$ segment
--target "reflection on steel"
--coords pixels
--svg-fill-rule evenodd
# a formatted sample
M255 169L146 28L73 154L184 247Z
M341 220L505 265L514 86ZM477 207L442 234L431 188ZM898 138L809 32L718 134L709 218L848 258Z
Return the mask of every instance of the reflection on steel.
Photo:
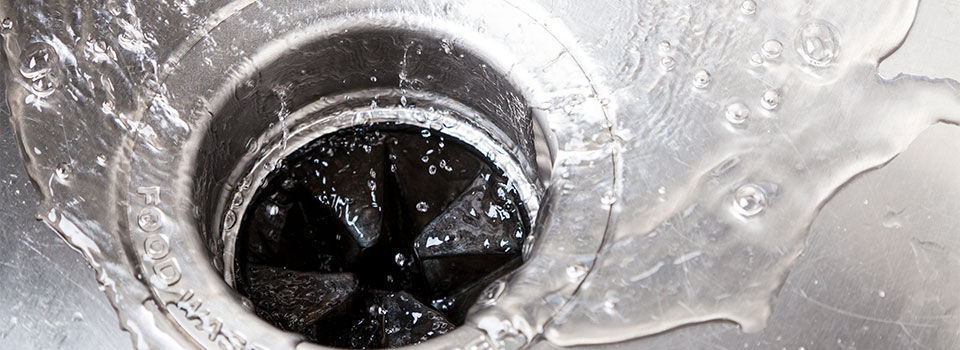
M61 2L8 0L0 2L0 31L4 46L6 95L14 131L3 134L5 234L0 235L0 279L7 287L0 289L0 345L81 348L103 347L311 348L299 336L279 331L256 317L248 303L232 291L234 238L243 209L273 163L318 135L346 126L389 120L440 130L475 146L513 178L531 213L539 213L522 268L494 287L468 318L467 325L421 346L653 348L754 347L957 348L960 237L956 232L956 138L956 125L960 111L955 82L894 75L901 72L956 79L955 5L945 1L891 1L703 1L606 3L563 1L341 1L325 3L286 1ZM38 216L83 256L70 255L51 232L32 220ZM39 200L27 186L27 173L40 190ZM83 258L93 266L96 277L80 263ZM98 282L108 298L93 290Z

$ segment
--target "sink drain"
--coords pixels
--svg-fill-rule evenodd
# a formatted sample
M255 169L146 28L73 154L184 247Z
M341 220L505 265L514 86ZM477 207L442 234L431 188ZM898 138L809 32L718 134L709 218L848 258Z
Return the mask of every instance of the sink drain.
M570 277L569 270L587 271L602 242L612 211L603 194L612 193L616 166L610 144L613 106L587 73L593 69L567 31L538 6L508 2L439 2L355 1L298 3L267 0L231 2L204 19L171 36L157 33L156 47L118 58L135 64L114 67L87 56L71 59L51 60L51 71L92 72L104 89L76 96L70 87L35 97L55 108L26 108L26 104L12 105L23 150L32 150L28 164L32 179L45 188L44 218L90 261L103 288L139 348L311 349L338 342L314 331L341 311L353 318L379 304L381 310L410 310L370 319L380 322L369 347L421 341L416 337L385 339L394 315L413 322L413 308L423 307L418 324L438 315L457 328L422 345L432 347L488 348L535 337L539 327L568 301L585 274ZM377 193L377 209L316 204L327 211L305 213L296 195L272 209L258 191L277 184L275 170L291 165L319 139L361 127L365 136L385 126L380 135L421 136L422 128L446 140L446 149L469 144L459 156L444 158L453 172L464 167L452 159L477 159L477 174L464 174L458 186L441 189L453 181L427 181L448 174L438 157L408 181L380 171L376 180L366 174L350 175L356 184L337 184L337 191ZM524 264L497 282L463 321L469 298L452 297L469 285L482 285L519 261L508 254L469 255L444 239L466 225L467 215L443 216L451 211L470 211L469 193L495 199L490 182L475 185L476 175L486 171L494 183L505 178L517 208L506 212L530 218L518 220L527 235L514 243L490 240L491 248L520 249ZM291 236L284 226L249 234L258 207L262 214L292 217L289 227L321 227L324 232L341 232L341 241L314 241L318 246L343 247L323 260L304 246L263 239ZM4 33L7 57L22 57L31 37L11 29ZM10 101L34 94L28 83L8 84ZM256 255L250 243L257 240L281 261ZM414 197L426 194L446 194L445 202ZM430 225L444 237L424 235ZM480 265L481 257L503 259ZM294 302L299 295L314 298L308 302ZM84 40L82 45L117 43ZM341 318L336 327L358 320ZM486 266L468 274L462 269ZM317 191L304 186L297 193Z
M289 155L257 191L243 217L237 242L237 289L251 300L258 315L281 329L300 333L316 343L349 348L383 348L414 344L448 332L464 321L466 312L487 285L519 265L528 220L517 193L502 172L469 145L434 130L395 124L377 124L347 128L325 135Z

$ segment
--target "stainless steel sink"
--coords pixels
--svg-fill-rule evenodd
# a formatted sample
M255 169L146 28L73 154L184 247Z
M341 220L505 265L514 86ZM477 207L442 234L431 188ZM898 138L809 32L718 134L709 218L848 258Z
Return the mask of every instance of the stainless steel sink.
M960 78L950 59L960 48L953 19L960 9L947 1L903 1L831 2L712 1L579 3L566 1L352 1L348 2L242 1L0 2L6 67L4 75L13 128L2 139L8 180L2 188L8 232L0 237L0 281L5 281L0 309L0 347L316 348L296 334L284 332L257 318L249 301L233 290L237 230L252 196L280 160L321 135L352 126L387 122L433 129L472 145L510 178L535 223L524 250L524 264L507 278L496 281L459 329L418 346L426 348L823 348L951 348L960 343L955 286L960 276L960 236L955 233L956 156L960 102L954 82L898 75ZM54 232L82 254L71 253Z

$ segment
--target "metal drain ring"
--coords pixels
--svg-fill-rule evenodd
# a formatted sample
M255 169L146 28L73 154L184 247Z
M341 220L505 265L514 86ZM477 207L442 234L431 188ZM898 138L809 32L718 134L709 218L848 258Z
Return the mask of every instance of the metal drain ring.
M253 315L235 296L213 265L223 263L216 257L210 258L204 237L215 237L197 220L205 215L196 201L193 177L202 172L196 161L201 142L210 133L224 132L223 126L211 121L211 116L227 104L240 85L267 64L283 58L291 49L340 33L371 28L358 28L356 23L376 23L375 30L409 32L438 40L456 38L454 50L484 54L483 61L495 72L505 72L509 81L520 88L537 121L549 127L548 136L555 151L555 161L566 169L562 179L556 175L538 226L535 258L522 267L506 285L496 303L505 309L530 300L531 291L557 289L549 283L563 277L568 266L585 263L581 256L594 254L601 244L611 207L599 204L600 195L612 190L614 173L612 138L603 105L582 66L548 29L522 11L506 3L476 5L462 4L405 5L400 13L396 4L378 4L380 11L358 1L305 8L302 4L270 1L258 6L247 6L215 27L207 38L187 51L164 83L164 89L142 119L139 134L123 158L131 160L119 193L127 216L121 226L129 235L128 255L136 257L138 271L143 271L142 280L149 281L153 302L162 306L154 321L168 320L194 343L210 348L219 345L236 348L293 347L300 343L299 337L278 331ZM432 14L438 10L463 11L463 16L443 15L447 18L502 18L503 25L487 26L482 35ZM426 344L484 343L491 340L475 329L464 327ZM539 319L547 317L560 306L542 304L521 308L533 312L513 325L527 335ZM256 19L269 19L269 10L293 11L284 15L284 21L270 24L276 32L289 31L277 36L249 26ZM172 168L177 170L178 179L165 178ZM577 285L565 283L569 295ZM231 75L223 75L224 67L230 67ZM556 248L560 246L570 247L561 253ZM214 242L213 246L223 247L225 242ZM236 52L258 52L248 56ZM318 19L318 12L330 15Z

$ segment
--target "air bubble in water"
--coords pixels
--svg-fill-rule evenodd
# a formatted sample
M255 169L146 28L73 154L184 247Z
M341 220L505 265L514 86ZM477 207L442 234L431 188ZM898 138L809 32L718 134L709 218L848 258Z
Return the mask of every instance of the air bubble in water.
M740 8L741 12L746 15L751 15L755 14L758 8L757 3L753 0L746 0L741 3Z
M663 41L658 44L658 49L662 54L666 54L670 52L672 49L672 44L668 41Z
M14 24L12 20L10 18L6 18L1 22L0 23L0 30L4 31L8 31L12 29Z
M417 211L422 212L427 212L429 209L429 205L425 202L421 201L416 204L416 207Z
M694 74L693 83L693 87L700 89L704 89L708 87L712 81L712 77L710 73L705 70L700 69Z
M764 92L761 99L761 105L764 109L769 110L776 110L779 106L781 102L781 97L780 93L776 90L771 89Z
M610 296L606 299L603 304L603 308L605 312L612 315L617 313L617 308L619 300L615 297Z
M615 204L617 200L616 194L612 189L604 192L601 197L601 203L605 205L611 205Z
M570 266L566 270L566 274L570 281L577 282L587 273L587 266L578 263Z
M49 74L54 64L58 61L58 57L54 48L47 44L42 42L37 42L28 45L21 54L19 71L24 78L31 80L37 80Z
M817 67L825 67L831 64L837 56L839 51L839 42L834 27L828 23L821 21L814 21L804 24L798 31L796 41L796 48L798 52L807 64Z
M232 210L228 210L225 215L224 217L223 224L224 229L231 229L235 225L237 220L237 216L235 212Z
M64 162L65 163L60 163L55 170L56 176L62 181L69 179L72 174L72 170L69 164Z
M762 66L765 61L765 60L762 54L758 52L756 52L751 55L750 60L750 64L754 66Z
M494 282L485 288L482 293L482 299L488 302L495 300L500 297L505 288L505 283L500 280Z
M737 125L741 125L749 119L750 115L750 111L748 107L743 103L737 102L738 103L733 103L727 106L725 110L725 118L730 124Z
M780 57L782 53L783 49L783 45L780 41L776 40L766 40L762 45L762 51L764 56L769 59L774 59Z
M736 190L734 200L734 208L737 213L745 217L750 217L759 214L764 211L767 205L767 199L765 191L755 184L746 184Z
M661 66L665 71L669 71L673 70L676 64L676 62L673 58L668 56L669 57L663 57L660 62Z

